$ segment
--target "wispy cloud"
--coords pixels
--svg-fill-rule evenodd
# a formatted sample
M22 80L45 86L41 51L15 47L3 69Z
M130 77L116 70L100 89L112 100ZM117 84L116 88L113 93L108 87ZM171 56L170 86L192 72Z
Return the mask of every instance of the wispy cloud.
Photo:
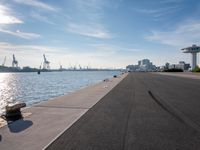
M183 0L161 0L160 3L165 3L163 4L170 3L179 3L185 1Z
M169 31L153 31L151 32L153 33L145 38L151 41L156 41L160 43L169 45L174 46L186 46L191 45L195 43L199 43L200 35L200 21L187 21L182 23L173 30Z
M119 53L125 53L129 52L133 53L141 51L141 49L137 48L133 48L116 45L108 44L90 44L88 45L92 48L90 49L95 49L95 52L98 53L98 52L103 54L107 56L109 55L113 55Z
M24 22L20 19L12 15L12 11L7 7L0 4L0 24L19 24Z
M76 13L70 18L74 18L70 20L69 19L67 26L67 31L89 37L95 38L108 39L113 37L106 27L104 21L103 23L104 13L104 8L106 4L107 4L105 0L75 0L73 1L72 2L74 7L73 10Z
M69 23L67 27L67 31L78 34L85 36L99 38L103 39L107 39L111 38L111 37L110 33L103 28L96 24L83 24Z
M102 0L74 0L75 3L79 8L84 9L88 8L96 10L101 10L104 5L105 5L106 1Z
M0 49L3 50L8 53L11 52L11 53L20 52L24 54L29 53L33 54L40 53L41 53L41 56L43 53L56 54L56 53L63 54L67 54L69 50L68 48L58 47L53 47L45 45L34 45L18 44L14 44L6 42L0 42Z
M178 5L173 6L165 7L153 9L133 9L136 11L144 14L149 15L156 18L161 17L165 15L173 14L174 13L181 9L182 8Z
M32 18L36 19L43 22L53 25L54 25L56 24L47 17L40 14L36 12L31 12L31 14L30 14Z
M46 10L51 11L57 11L56 8L50 5L37 0L13 0L17 3L22 4L34 7Z
M41 36L41 35L33 33L31 33L21 32L20 30L16 30L15 32L8 30L7 30L0 28L0 32L12 35L18 37L25 39L34 39L42 37Z

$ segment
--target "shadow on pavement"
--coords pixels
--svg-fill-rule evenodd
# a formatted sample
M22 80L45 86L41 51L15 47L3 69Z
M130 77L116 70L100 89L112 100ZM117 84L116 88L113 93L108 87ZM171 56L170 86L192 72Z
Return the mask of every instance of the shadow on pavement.
M34 124L33 123L33 122L29 120L25 120L21 119L19 120L18 120L8 124L8 129L9 127L10 132L17 133L25 130Z
M2 136L0 134L0 143L2 140Z

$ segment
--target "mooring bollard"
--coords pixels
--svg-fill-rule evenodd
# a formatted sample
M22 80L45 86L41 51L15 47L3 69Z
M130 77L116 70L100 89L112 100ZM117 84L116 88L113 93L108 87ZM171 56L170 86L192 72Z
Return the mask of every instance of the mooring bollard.
M16 104L7 105L6 108L6 115L5 113L6 120L13 120L11 121L17 120L22 118L21 109L21 108L26 107L26 103L14 103Z

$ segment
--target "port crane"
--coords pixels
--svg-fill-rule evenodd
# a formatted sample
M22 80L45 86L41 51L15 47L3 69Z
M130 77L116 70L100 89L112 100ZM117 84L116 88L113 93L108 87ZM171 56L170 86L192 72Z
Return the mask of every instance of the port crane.
M16 59L14 53L13 56L12 67L18 67L18 61Z
M61 70L63 69L61 63L59 63L60 68L58 69Z
M79 70L82 70L82 68L80 64L79 65Z
M46 58L45 54L43 54L44 60L43 65L43 69L50 69L49 63L50 65L50 63Z
M5 66L6 61L6 57L5 55L4 60L2 64L2 66Z

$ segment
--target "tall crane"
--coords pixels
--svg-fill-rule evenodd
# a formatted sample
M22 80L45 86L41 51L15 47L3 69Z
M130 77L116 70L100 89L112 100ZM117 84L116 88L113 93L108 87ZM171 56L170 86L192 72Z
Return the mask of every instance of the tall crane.
M82 68L80 64L79 65L79 70L82 70Z
M50 63L46 58L45 54L43 54L44 60L43 65L43 69L50 69L49 63L50 65Z
M18 61L16 59L14 53L13 56L12 67L18 67Z
M5 55L4 60L2 64L2 66L5 66L6 61L6 57Z
M59 63L60 68L58 69L61 70L63 69L61 63Z

